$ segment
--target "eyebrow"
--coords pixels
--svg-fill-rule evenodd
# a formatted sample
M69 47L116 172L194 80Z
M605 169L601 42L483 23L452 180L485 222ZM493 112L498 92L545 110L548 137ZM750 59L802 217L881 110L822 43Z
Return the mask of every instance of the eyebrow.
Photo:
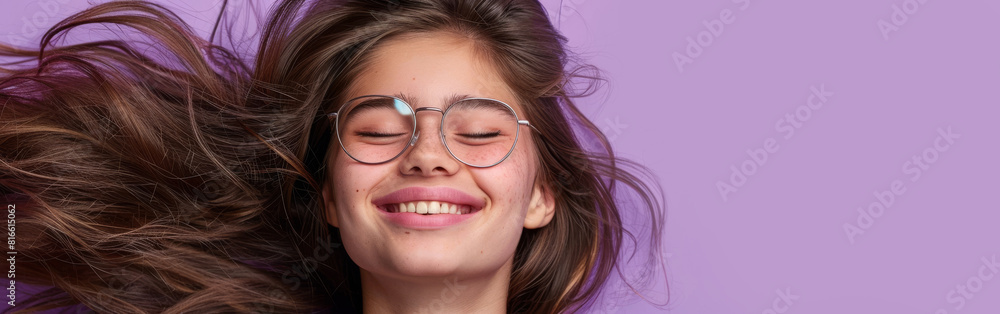
M382 99L367 99L362 102L351 109L343 119L347 119L361 112L372 110L387 108L393 108L396 101L388 102Z
M400 99L409 104L415 108L422 107L417 105L420 100L416 98L402 92L391 95ZM449 106L454 103L467 98L471 98L471 96L466 94L458 94L456 93L451 95L444 98L443 103Z

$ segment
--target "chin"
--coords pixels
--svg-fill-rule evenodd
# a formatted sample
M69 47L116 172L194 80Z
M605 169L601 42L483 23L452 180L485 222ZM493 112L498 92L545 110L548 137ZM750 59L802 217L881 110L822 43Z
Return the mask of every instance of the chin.
M451 276L468 271L466 268L473 265L464 264L454 258L454 254L449 255L443 254L434 254L425 252L408 254L404 257L393 259L395 268L399 275L410 277L430 277Z

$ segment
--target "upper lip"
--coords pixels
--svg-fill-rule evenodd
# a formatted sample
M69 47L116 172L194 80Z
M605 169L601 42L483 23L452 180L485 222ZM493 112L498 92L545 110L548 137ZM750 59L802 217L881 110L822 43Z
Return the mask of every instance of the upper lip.
M445 187L407 187L377 198L372 201L376 206L381 207L387 204L394 204L418 201L436 201L445 202L457 205L467 205L474 209L481 209L485 204L485 200L473 196L453 188Z

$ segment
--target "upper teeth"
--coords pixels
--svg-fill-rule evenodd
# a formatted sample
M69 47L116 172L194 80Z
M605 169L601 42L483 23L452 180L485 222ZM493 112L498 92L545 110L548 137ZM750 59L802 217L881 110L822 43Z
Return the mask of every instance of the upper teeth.
M394 204L398 212L406 212L422 214L466 214L471 212L471 207L468 205L460 205L437 201L413 201L415 202L410 202Z

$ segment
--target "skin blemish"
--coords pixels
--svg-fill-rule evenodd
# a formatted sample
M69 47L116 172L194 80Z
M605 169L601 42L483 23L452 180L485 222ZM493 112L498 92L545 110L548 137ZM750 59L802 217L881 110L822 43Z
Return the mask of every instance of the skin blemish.
M405 232L405 234L410 234L410 232Z

